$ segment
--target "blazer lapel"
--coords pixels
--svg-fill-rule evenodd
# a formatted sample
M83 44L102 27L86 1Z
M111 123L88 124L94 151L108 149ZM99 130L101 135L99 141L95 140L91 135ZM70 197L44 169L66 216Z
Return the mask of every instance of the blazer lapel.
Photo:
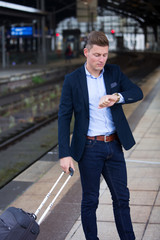
M89 117L89 99L87 83L85 70L83 65L79 70L78 78L84 100L88 115ZM105 70L103 74L106 90L107 94L110 94L111 92L111 88L110 84L112 79L110 78L112 78L109 67L108 68L106 64L105 69Z
M111 82L111 78L110 69L106 66L104 70L104 71L103 75L106 89L107 94L110 94L111 92L111 88L110 84Z
M84 66L83 66L78 70L80 71L78 76L79 80L78 78L81 87L82 93L84 99L85 105L89 116L89 101L88 90L86 76Z

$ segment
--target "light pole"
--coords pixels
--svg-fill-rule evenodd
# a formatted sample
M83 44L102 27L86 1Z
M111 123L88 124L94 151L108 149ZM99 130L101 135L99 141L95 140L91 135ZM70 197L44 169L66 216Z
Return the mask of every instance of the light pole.
M6 54L5 39L5 26L1 26L2 38L2 67L5 68L6 66Z

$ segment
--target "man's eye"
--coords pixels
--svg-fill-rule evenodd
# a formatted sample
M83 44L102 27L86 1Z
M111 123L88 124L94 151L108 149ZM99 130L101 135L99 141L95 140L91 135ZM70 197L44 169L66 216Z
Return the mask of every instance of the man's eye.
M97 57L101 56L98 54L93 55L96 57Z

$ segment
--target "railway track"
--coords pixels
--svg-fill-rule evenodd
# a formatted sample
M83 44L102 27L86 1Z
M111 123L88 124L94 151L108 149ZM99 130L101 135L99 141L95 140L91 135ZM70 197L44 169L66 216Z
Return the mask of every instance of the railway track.
M16 142L21 140L24 137L40 129L40 128L45 126L58 118L58 111L57 111L53 113L46 117L45 117L40 121L29 124L29 123L24 125L23 127L18 127L12 134L11 132L9 136L5 136L0 139L0 151L5 149L11 145L15 144Z
M57 130L57 112L47 119L39 123L35 124L35 125L8 139L8 140L1 144L0 155L0 189L25 170L30 166L41 158L52 149L57 146L57 139L58 135Z

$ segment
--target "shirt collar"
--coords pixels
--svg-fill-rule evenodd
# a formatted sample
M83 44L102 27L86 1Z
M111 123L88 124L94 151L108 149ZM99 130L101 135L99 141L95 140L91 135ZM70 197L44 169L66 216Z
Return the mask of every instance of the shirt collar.
M87 69L86 66L86 62L84 65L87 78L88 77L90 77L94 79L101 78L102 77L104 72L104 67L101 72L101 73L97 78L92 75L91 74Z

